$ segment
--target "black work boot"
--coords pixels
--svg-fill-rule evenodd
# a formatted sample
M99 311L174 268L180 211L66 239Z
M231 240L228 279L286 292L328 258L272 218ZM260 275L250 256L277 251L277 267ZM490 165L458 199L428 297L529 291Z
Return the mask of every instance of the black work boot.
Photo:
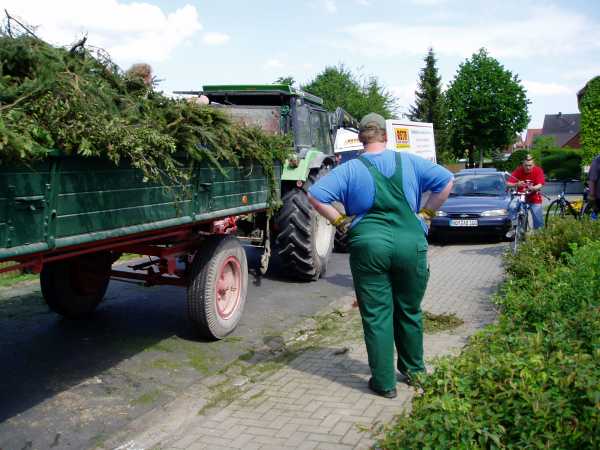
M414 385L414 381L408 372L404 372L400 370L398 370L399 375L398 375L397 379L401 382L407 384L408 386L412 386Z
M394 388L390 390L381 390L374 387L372 382L373 378L370 378L368 384L369 389L378 395L383 397L392 399L397 397L397 392L396 388Z

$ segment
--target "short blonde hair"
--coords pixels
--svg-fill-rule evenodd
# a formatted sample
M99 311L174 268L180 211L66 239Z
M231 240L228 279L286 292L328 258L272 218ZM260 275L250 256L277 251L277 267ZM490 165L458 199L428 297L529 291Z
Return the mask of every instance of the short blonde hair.
M374 128L368 128L363 130L359 132L358 138L360 142L364 145L375 143L386 142L387 138L386 132L384 129L378 128L372 127Z
M142 79L144 83L148 86L152 85L153 78L152 73L152 67L148 64L142 63L133 64L127 71L126 75L130 77L137 77Z

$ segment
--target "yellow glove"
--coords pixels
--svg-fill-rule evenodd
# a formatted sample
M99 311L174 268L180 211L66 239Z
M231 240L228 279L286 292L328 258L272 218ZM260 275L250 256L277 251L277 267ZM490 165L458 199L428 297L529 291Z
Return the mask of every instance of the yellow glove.
M423 208L419 211L418 216L419 216L424 220L428 227L429 226L430 226L432 217L435 217L435 212L433 209L427 208Z
M352 222L352 217L349 217L344 214L341 214L338 218L333 221L330 222L331 224L332 225L339 229L340 231L344 233L348 231L349 227Z

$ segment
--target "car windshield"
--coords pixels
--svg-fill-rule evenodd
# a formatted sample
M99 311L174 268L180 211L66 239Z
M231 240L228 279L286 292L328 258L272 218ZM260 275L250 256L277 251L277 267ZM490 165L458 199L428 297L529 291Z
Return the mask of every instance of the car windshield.
M504 179L501 174L482 174L480 175L461 175L455 177L454 184L451 194L453 196L502 196L506 191L506 187Z

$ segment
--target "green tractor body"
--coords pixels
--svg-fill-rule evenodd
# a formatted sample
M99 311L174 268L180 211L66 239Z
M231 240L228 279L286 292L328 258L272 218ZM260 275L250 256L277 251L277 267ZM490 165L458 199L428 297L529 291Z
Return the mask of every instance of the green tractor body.
M207 97L212 107L222 108L238 123L257 126L269 132L291 134L294 141L295 154L285 163L282 175L281 198L283 205L274 217L273 226L276 250L287 274L297 279L315 280L324 274L333 248L335 229L313 209L308 200L307 190L316 180L330 171L336 164L334 149L335 136L338 128L356 125L353 119L340 108L332 113L324 108L322 99L288 85L276 84L272 85L204 85L202 91L177 92L183 94L201 95Z

